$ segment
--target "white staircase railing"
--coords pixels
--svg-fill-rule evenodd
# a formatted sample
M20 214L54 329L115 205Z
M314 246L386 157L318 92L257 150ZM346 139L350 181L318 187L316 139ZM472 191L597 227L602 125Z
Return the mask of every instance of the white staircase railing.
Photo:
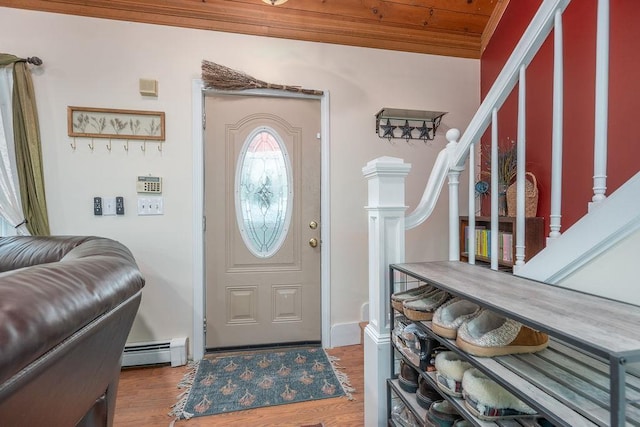
M390 374L390 347L388 321L390 314L387 299L390 281L385 271L390 263L404 262L404 232L426 221L433 210L447 176L449 180L449 260L459 260L459 176L469 158L469 228L474 229L476 161L476 145L491 123L491 163L498 164L498 130L497 113L518 82L519 86L518 97L516 235L516 259L515 272L524 264L526 116L525 101L527 67L554 28L554 45L551 204L549 241L560 236L561 220L560 210L562 173L563 97L563 44L562 15L571 0L544 0L516 47L463 134L454 128L447 133L448 145L439 154L420 203L414 211L405 217L404 196L398 199L398 192L404 193L404 179L411 166L398 159L383 158L370 161L363 171L369 182L369 289L370 323L365 330L365 426L386 425L385 380ZM606 141L608 62L609 0L598 0L595 136L594 143L594 204L605 199L607 139ZM492 166L491 213L491 268L498 269L498 180L496 168ZM469 247L474 247L475 233L469 233ZM472 249L469 253L469 262L475 263Z

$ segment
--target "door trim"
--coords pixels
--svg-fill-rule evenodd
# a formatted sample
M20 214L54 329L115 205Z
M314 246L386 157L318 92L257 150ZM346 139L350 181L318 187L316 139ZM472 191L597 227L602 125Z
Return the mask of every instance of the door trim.
M205 341L204 322L206 298L204 255L204 140L204 107L206 94L221 94L265 96L292 98L319 99L321 103L321 231L321 333L322 347L331 348L330 329L331 325L330 270L330 231L331 227L330 202L329 156L330 138L329 105L329 92L325 90L322 96L261 89L238 91L219 91L205 88L202 79L193 79L192 84L192 114L193 156L193 218L192 223L193 243L193 327L192 356L194 360L202 359L205 352Z

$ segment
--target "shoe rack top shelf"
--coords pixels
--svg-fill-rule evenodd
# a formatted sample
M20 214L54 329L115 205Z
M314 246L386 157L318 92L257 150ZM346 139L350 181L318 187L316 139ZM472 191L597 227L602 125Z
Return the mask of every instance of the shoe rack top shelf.
M484 307L536 329L607 360L625 358L630 362L640 362L640 335L637 330L640 325L640 307L518 277L511 274L492 270L457 261L393 264L393 269L402 272L443 289L454 295L475 301Z

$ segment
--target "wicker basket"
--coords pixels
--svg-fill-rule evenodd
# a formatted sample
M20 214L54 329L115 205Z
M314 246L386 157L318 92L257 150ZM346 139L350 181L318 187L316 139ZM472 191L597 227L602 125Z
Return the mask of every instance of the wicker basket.
M538 194L537 181L535 175L530 172L526 172L526 176L530 178L530 180L525 178L525 217L535 217L537 213L538 199ZM516 198L517 192L515 182L508 187L506 196L507 202L508 217L516 217Z

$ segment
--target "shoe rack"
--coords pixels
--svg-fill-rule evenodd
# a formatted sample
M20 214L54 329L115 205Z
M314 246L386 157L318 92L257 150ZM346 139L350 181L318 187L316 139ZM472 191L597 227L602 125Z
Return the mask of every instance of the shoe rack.
M536 353L493 357L474 357L459 349L453 340L443 338L431 332L431 321L414 322L424 334L462 357L517 397L538 411L539 419L526 418L504 422L488 422L475 418L466 408L463 400L441 393L443 398L449 400L463 417L476 426L538 426L544 420L552 425L567 427L640 425L640 307L521 278L510 274L456 261L397 264L390 266L391 294L429 283L456 296L470 300L501 315L514 319L529 327L550 334L549 348ZM425 419L426 411L416 403L415 396L402 390L398 384L398 358L406 355L407 349L392 338L392 377L387 380L389 416L389 425L398 426L391 418L391 398L399 399L408 407L421 426L431 426ZM438 391L434 372L426 372L422 361L428 356L422 352L418 357L403 357ZM402 315L390 305L391 331Z

